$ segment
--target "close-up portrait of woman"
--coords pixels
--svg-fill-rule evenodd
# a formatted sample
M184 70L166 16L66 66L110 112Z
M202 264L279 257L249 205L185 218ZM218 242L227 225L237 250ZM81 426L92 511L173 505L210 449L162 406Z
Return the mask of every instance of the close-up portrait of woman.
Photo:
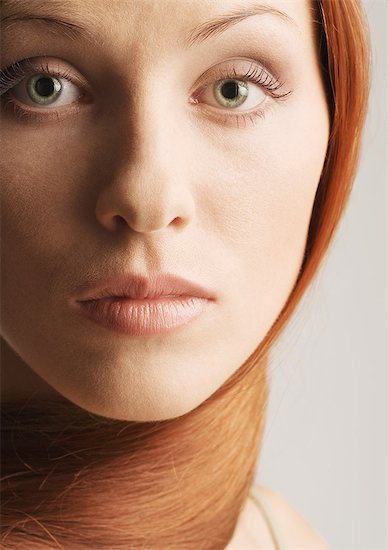
M255 477L263 444L270 390L270 353L319 272L347 206L358 168L370 90L370 52L368 23L361 0L21 0L1 0L1 474L1 548L5 550L221 550L328 549L326 535L280 493Z

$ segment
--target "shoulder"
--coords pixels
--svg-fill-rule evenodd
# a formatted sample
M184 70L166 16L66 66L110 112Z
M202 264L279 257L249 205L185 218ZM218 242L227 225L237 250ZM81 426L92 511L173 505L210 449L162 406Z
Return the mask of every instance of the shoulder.
M262 498L264 496L266 503L270 508L273 521L276 522L276 529L281 532L281 537L287 547L309 550L329 550L330 548L321 536L307 521L298 510L291 505L280 493L271 488L260 485L253 485L251 492L255 494L259 493Z

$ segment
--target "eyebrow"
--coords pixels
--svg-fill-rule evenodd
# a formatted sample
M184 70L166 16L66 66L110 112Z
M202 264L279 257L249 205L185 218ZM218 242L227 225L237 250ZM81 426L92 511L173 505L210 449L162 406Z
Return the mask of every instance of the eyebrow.
M0 20L3 25L8 28L17 22L24 22L35 21L43 23L51 28L54 32L57 31L72 39L80 38L81 37L96 45L96 39L92 31L84 26L85 17L78 13L66 8L68 5L61 1L61 11L66 12L57 17L55 9L50 11L41 7L48 8L41 3L37 11L33 11L32 5L29 0L0 0L0 5L1 11ZM91 29L96 23L91 21L89 25Z
M286 13L271 6L256 3L249 6L243 7L239 9L235 9L228 13L219 16L213 19L200 24L191 31L184 43L184 47L188 48L201 43L210 38L222 33L230 27L250 17L258 15L267 14L278 17L281 20L292 25L299 31L299 28L295 20Z
M0 21L8 27L17 22L36 21L46 24L55 31L59 31L72 39L81 37L92 43L97 45L97 38L92 31L84 26L85 16L74 11L74 6L71 7L63 0L60 5L62 13L58 18L55 12L41 9L37 12L32 11L30 0L2 0L0 4L1 10ZM299 30L295 20L286 13L271 6L260 3L255 3L250 6L234 9L228 13L216 17L210 20L203 22L190 31L183 43L183 48L187 49L199 44L224 32L230 27L250 17L265 14L275 16ZM97 19L90 21L90 29L96 28ZM6 15L2 16L5 10ZM44 5L40 4L40 8Z

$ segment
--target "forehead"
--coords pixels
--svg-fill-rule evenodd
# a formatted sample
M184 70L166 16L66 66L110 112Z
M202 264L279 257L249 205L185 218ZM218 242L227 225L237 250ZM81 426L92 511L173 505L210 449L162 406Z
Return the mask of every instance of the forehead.
M312 0L269 0L265 2L246 0L120 0L109 2L102 0L52 0L46 3L39 0L2 0L2 14L3 24L10 25L16 22L44 22L54 27L56 21L67 25L69 34L80 30L83 36L101 44L110 39L118 43L124 39L127 45L132 38L138 43L140 39L157 48L165 44L186 48L201 44L208 40L216 37L229 28L244 22L259 28L263 25L279 29L279 32L292 32L300 38L307 37L311 34L311 23L314 16Z

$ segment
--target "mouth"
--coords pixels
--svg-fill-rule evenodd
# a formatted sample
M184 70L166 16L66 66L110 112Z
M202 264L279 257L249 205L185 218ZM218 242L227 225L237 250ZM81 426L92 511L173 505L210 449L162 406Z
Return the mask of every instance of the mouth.
M163 297L175 297L188 296L213 300L215 299L215 293L198 284L170 274L161 274L148 277L139 275L125 274L121 274L105 280L93 287L81 288L80 293L76 295L76 301L84 301L101 299L105 298L130 299L151 299Z
M169 333L187 325L203 314L215 301L215 294L195 283L170 275L165 275L149 278L134 276L121 276L106 281L97 288L83 290L74 303L75 307L89 320L109 330L126 335L138 337Z

